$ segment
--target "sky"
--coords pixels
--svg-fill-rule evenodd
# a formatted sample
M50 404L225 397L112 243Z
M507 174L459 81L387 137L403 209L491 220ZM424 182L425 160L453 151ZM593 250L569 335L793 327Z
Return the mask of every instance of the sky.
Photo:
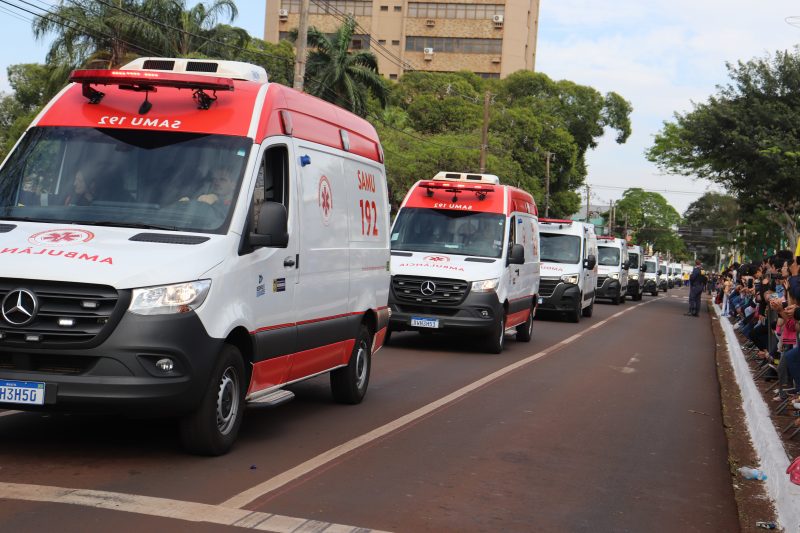
M675 112L691 111L693 102L703 102L728 80L726 62L744 61L780 50L793 49L800 40L800 28L787 23L787 17L800 16L800 3L787 0L669 0L614 0L610 3L591 0L541 0L536 70L556 79L566 79L594 87L602 92L616 91L633 104L632 134L624 145L615 144L615 133L610 131L588 155L589 172L587 181L592 187L591 203L605 205L620 198L625 188L637 187L660 192L681 213L706 190L717 188L710 183L685 177L664 175L643 156L665 121L670 120ZM15 63L44 62L48 43L34 41L31 30L32 15L10 7L12 3L30 11L38 11L31 6L47 7L56 0L2 0L0 6L0 91L9 91L5 68ZM238 0L239 16L234 23L255 36L262 37L265 7L264 0Z

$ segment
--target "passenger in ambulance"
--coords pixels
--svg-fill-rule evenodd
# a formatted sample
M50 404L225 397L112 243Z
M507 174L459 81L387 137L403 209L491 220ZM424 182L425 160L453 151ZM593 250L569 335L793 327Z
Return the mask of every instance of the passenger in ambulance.
M202 194L196 198L196 201L202 202L214 206L227 206L231 203L235 190L235 181L230 175L225 167L218 166L213 169L211 175L211 189L208 193ZM179 201L189 201L189 197L184 197Z
M72 206L83 206L90 205L96 197L96 180L87 177L82 170L77 170L72 187L67 193L64 200L63 205Z

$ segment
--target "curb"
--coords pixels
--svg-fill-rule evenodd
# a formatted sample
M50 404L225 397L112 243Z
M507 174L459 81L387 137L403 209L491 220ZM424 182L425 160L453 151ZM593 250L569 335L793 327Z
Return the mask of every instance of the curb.
M800 527L800 487L791 483L786 472L790 462L777 431L772 422L769 409L758 390L750 372L737 338L730 322L721 317L721 308L714 303L713 308L723 330L735 377L740 389L747 428L760 463L760 467L769 477L764 481L768 496L773 500L779 522L786 531L797 531Z

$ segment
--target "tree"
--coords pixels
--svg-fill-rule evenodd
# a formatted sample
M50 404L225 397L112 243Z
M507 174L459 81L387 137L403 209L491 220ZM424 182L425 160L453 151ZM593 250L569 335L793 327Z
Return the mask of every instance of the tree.
M722 87L704 103L696 104L691 112L674 115L674 121L665 123L646 156L666 172L705 178L720 184L749 205L762 208L782 230L791 243L797 243L800 208L800 190L797 186L797 179L800 174L800 131L796 128L800 120L800 50L779 52L771 56L727 65L731 83Z
M682 257L686 255L685 245L674 230L680 221L680 216L661 194L645 191L640 188L632 188L626 190L616 205L614 218L616 222L615 230L623 226L623 221L627 221L627 227L633 231L634 240L641 244L649 243L653 245L653 249L660 252L669 253L676 257Z
M361 116L367 116L367 94L370 93L377 98L383 108L386 104L388 93L387 86L378 72L377 58L371 52L364 50L353 52L349 51L356 24L355 17L349 16L331 37L313 27L309 27L307 42L311 50L308 55L306 67L305 89L308 93L335 104Z
M741 223L740 216L739 203L735 197L715 192L707 192L697 200L691 203L683 215L683 223L681 229L681 235L690 252L696 252L698 257L706 264L714 264L716 260L717 249L732 244L736 228Z

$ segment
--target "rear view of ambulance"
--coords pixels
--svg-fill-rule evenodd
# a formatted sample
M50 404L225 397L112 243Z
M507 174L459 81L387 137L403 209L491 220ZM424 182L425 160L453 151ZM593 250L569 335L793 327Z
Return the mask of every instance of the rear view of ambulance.
M531 339L539 278L538 226L534 199L527 192L502 184L495 175L441 172L432 179L417 182L409 191L400 208L391 232L391 292L389 298L391 310L390 331L450 332L481 335L486 352L499 353L503 349L506 330L515 328L517 340L527 342Z
M326 102L269 82L262 67L227 61L142 58L119 70L74 71L70 83L36 118L0 170L0 409L99 410L179 418L183 443L192 452L214 455L227 452L236 438L247 402L279 403L293 396L283 385L328 372L334 399L346 403L360 403L368 387L372 354L381 344L388 318L389 259L387 195L382 150L371 124Z
M539 310L565 313L570 322L578 322L582 316L587 317L592 316L595 297L597 274L597 240L593 225L569 220L541 218L540 223L540 242L541 278L539 296Z
M620 304L625 302L628 289L628 250L626 242L622 239L609 236L598 237L598 273L596 298L601 299L609 299L616 305Z

